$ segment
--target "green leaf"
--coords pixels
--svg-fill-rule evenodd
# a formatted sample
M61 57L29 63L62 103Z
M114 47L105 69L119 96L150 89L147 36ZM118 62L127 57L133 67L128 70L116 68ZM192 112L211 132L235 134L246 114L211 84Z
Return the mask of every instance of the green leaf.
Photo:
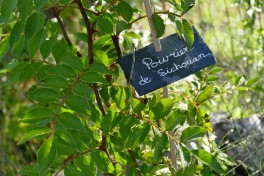
M0 43L0 65L3 59L6 55L8 52L10 48L9 41L9 37L5 39L3 39Z
M50 88L38 88L34 90L29 93L28 92L28 97L33 100L35 100L41 103L50 103L52 102L59 103L60 101L61 96L59 92L54 89Z
M180 0L164 0L174 6L174 8L182 12L183 10L181 6L181 4Z
M10 34L10 47L13 48L16 42L17 42L22 39L21 38L21 37L24 32L25 28L25 24L24 21L20 20L22 21L18 21L14 26L12 29L11 33Z
M54 113L53 112L53 111L47 108L35 108L33 109L32 109L26 113L24 117L21 119L20 120L21 122L26 123L34 124L39 123L43 121L50 121L52 118Z
M59 118L60 123L66 128L72 130L80 131L84 131L84 128L83 128L81 120L76 116L70 113L65 112L61 114Z
M133 111L136 113L140 112L144 110L147 104L148 103L143 103L142 101L144 100L135 99L134 97L132 104Z
M30 63L23 68L19 76L19 81L22 82L23 82L32 78L35 74L37 70L41 67L42 63L43 62L33 62L31 63Z
M128 99L130 96L130 94L129 94L127 89L123 88L113 88L111 89L110 90L110 94L111 96L114 100L118 108L121 109L121 110L126 108L126 106L127 108L129 103L127 102L129 101Z
M104 65L108 65L108 60L109 60L107 55L105 51L98 50L94 50L94 58L95 62L99 63L103 63Z
M40 148L37 153L37 159L39 175L42 176L43 176L46 170L48 170L51 165L52 165L56 158L57 152L56 144L53 137L51 137L45 141Z
M81 80L87 83L100 83L106 85L108 85L108 83L104 77L100 74L96 72L86 72L82 75Z
M108 35L101 36L98 40L94 41L94 42L93 44L96 49L98 47L104 45L107 43L112 42L112 40L111 36L107 34Z
M1 10L1 16L6 22L9 18L9 17L14 10L15 10L18 3L18 0L4 0L2 1Z
M163 35L165 31L165 27L164 20L158 15L157 14L153 14L152 19L153 17L153 22L156 29L157 37L158 38L162 36Z
M87 101L83 98L79 96L73 95L71 95L67 97L65 102L68 107L74 111L79 112L83 114L87 114L88 109L89 111L89 106Z
M175 174L178 176L193 176L197 173L198 169L197 165L195 164L190 164L190 165L183 169L181 169Z
M199 150L193 150L192 153L203 163L212 169L217 173L219 174L223 174L225 173L221 166L220 165L215 157L216 156L214 156L210 153L204 150L197 149Z
M97 72L103 74L111 75L112 73L104 64L100 63L94 63L88 67L88 71L91 72Z
M180 36L182 36L184 32L184 28L182 22L181 21L177 19L175 22L177 31L178 32Z
M39 10L41 10L41 8L45 6L46 4L47 6L48 0L34 0L35 7Z
M66 40L59 40L61 41L57 41L55 45L52 49L52 54L54 57L57 64L59 64L60 63L62 58L65 56L67 56L67 52L66 51L68 50L68 46L66 42L64 41ZM70 64L69 66L71 66Z
M210 85L206 87L199 95L196 101L199 105L200 104L209 99L213 92L213 90L214 86L212 85Z
M67 57L63 57L61 61L65 64L71 67L75 70L81 72L83 68L82 62L80 58L81 57L75 56L65 56Z
M150 125L147 123L142 124L137 125L137 127L132 130L130 141L131 143L131 148L134 149L136 148L145 140L149 133L150 129Z
M191 163L192 159L190 150L185 146L184 145L182 142L181 146L181 150L183 157L183 159L186 161L184 162Z
M104 13L100 15L97 20L97 26L102 34L112 34L114 32L113 29L114 28L113 19L112 15L108 13Z
M94 162L86 155L82 155L76 159L75 164L82 172L85 175L96 175L96 167ZM75 176L77 175L72 175Z
M188 20L184 19L183 18L182 22L184 30L183 32L184 36L184 38L189 49L193 47L192 46L194 42L194 35L192 26Z
M214 67L210 70L209 74L214 74L222 72L224 69L220 67Z
M154 147L154 156L156 161L158 161L162 158L163 152L164 149L167 148L166 145L168 142L168 137L163 133L158 133L160 134L156 134L153 141L152 146L153 149Z
M166 123L165 127L167 131L173 130L177 125L183 125L187 118L187 113L185 111L178 109L177 109L173 111L170 115L166 122Z
M49 56L52 51L53 48L56 42L57 36L51 36L53 37L49 38L49 40L44 41L41 46L40 49L40 51L43 57L46 58Z
M49 71L52 74L60 75L64 77L70 78L74 78L78 75L77 74L72 67L69 66L64 64L60 64L62 65L58 65Z
M160 119L168 115L170 112L173 106L173 99L167 98L162 99L160 102L158 102L156 106L151 109L150 113L150 117L155 119L156 120Z
M216 75L210 75L212 76L208 76L206 79L206 81L214 81L219 80L219 77Z
M126 33L122 36L128 37L134 39L140 39L140 37L137 33L133 32L128 32Z
M132 18L133 14L133 10L131 6L129 5L131 4L129 4L124 1L120 1L116 7L117 9L117 13L120 17L121 15L125 21L129 22Z
M240 86L246 81L244 76L242 75L238 75L240 76L237 76L235 80L235 84L236 86Z
M38 32L31 38L30 39L27 45L28 57L31 58L32 58L40 47L44 40L45 40L46 36L46 32L43 30L41 30Z
M112 122L116 115L116 113L114 113L111 111L109 111L103 118L102 122L101 123L102 130L104 133L105 134L106 134L112 130Z
M11 52L12 56L14 59L18 59L22 57L21 56L23 57L25 54L25 47L26 43L25 42L25 38L23 34L21 37L14 45Z
M66 168L65 167L64 172L65 176L85 176L85 174L81 172L78 168L71 164L68 164Z
M195 4L195 0L182 0L181 2L181 6L183 10L183 14L186 14Z
M106 155L103 151L97 150L93 150L91 153L91 160L93 160L95 162L98 169L98 171L102 171L106 173L108 172L108 159Z
M79 83L75 85L73 89L74 94L75 94L84 98L88 98L86 99L93 101L95 99L95 95L93 89L87 85L86 85L82 83Z
M3 73L4 73L8 72L16 67L19 63L20 62L16 59L13 59L11 62L4 66L4 68L0 69L0 74Z
M41 29L43 28L45 21L45 15L41 12L37 13L34 13L30 16L28 17L25 28L25 36L26 40L28 40L36 33Z
M50 75L48 76L42 80L42 83L46 86L52 88L64 88L68 87L68 84L65 78L61 76L55 75Z
M35 128L26 132L22 138L18 143L18 145L30 140L30 139L43 135L45 135L51 132L51 130L49 128L45 127L39 127Z
M25 18L32 13L33 3L33 1L31 0L19 0L18 4L19 16L19 17L23 19Z
M254 77L256 78L253 78L249 80L248 81L246 84L247 87L249 87L256 83L260 81L259 77Z
M10 85L19 80L19 76L24 67L29 64L28 62L24 61L25 62L20 62L10 73L5 85L8 86L6 85Z
M128 23L124 21L118 21L116 25L116 32L119 34L123 31L131 28L131 25Z
M180 137L181 142L186 142L190 140L196 139L197 138L202 137L206 134L207 130L204 128L197 126L192 126L190 127L189 127L182 132L181 139Z
M19 173L21 175L39 176L38 171L38 167L36 163L32 163L34 164L27 165L22 168Z

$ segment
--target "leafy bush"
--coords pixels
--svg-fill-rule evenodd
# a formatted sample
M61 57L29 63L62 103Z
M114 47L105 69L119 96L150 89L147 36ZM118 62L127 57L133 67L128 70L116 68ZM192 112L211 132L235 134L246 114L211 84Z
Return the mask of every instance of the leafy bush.
M149 42L149 36L145 35L146 16L141 2L131 2L123 0L84 1L74 0L2 0L0 21L2 29L0 47L1 80L2 102L0 107L4 113L5 119L1 118L9 127L0 145L9 156L13 150L8 148L9 143L5 140L15 139L18 143L17 151L22 149L16 162L26 164L19 172L22 175L50 175L62 172L66 175L96 175L100 174L117 175L160 175L164 174L179 175L190 175L199 174L203 175L224 174L233 163L230 158L221 151L214 141L208 115L211 111L210 101L215 100L235 89L251 89L258 80L254 78L241 84L242 76L236 78L236 83L233 87L227 82L215 85L223 68L213 66L198 72L194 77L174 84L169 87L170 98L163 98L161 89L142 97L138 97L133 89L127 81L116 61L122 54L132 52L132 42L139 47L145 46L145 42ZM183 17L189 12L195 1L183 0L165 0L171 11L159 8L166 2L153 1L158 10L154 11L154 21L158 36L164 35L165 26L168 31L177 32L187 38L193 34L183 29L191 24ZM8 165L4 164L2 174L12 173L17 174L18 170L14 170ZM7 157L3 157L3 163L11 162ZM19 123L11 117L19 116ZM176 156L176 163L172 158Z

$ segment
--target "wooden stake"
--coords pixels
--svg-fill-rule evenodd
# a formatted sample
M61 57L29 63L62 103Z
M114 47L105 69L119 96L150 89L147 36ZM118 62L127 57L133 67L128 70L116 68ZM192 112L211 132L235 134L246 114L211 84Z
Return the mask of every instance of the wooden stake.
M151 6L150 1L151 0L144 0L144 4L146 11L149 24L151 32L153 42L154 46L156 52L160 52L162 50L160 42L157 36L156 28L155 28L152 16L153 15ZM172 162L172 164L177 171L178 169L176 154L177 149L173 140L169 139L170 141L170 154ZM168 98L169 96L168 87L166 86L164 87L163 88L163 96L164 98ZM173 131L171 131L168 133L172 136L174 136Z
M144 4L146 11L149 24L151 32L153 42L155 50L157 51L155 52L160 52L162 50L160 42L157 38L157 35L156 28L155 28L152 16L152 10L150 2L150 0L144 0Z

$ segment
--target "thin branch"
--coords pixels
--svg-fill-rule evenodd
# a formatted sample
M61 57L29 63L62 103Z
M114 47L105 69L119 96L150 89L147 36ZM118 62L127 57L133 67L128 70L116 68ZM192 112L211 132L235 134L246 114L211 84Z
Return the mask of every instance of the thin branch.
M170 12L168 9L167 11L155 12L152 14L170 14L180 18L183 16L178 14L177 14L173 12Z
M87 33L88 37L88 52L89 64L90 66L93 62L93 33L96 31L92 28L94 27L91 25L84 8L81 1L79 0L75 0L74 2L78 5L79 9L84 20Z
M71 42L66 30L65 26L62 21L62 20L59 15L59 11L57 9L53 9L55 17L56 18L58 22L63 35L69 47L73 46L72 45L72 42ZM82 54L78 51L76 52L78 57L82 57Z
M180 18L183 16L169 11L161 11L159 12L153 12L153 14L170 14ZM147 17L147 15L142 15L144 16L140 16L129 23L131 26L134 22L135 23L138 21Z
M122 53L119 42L119 38L118 34L116 34L112 36L111 37L114 44L115 48L118 58L120 58L122 55Z
M103 9L100 13L101 14L105 12L113 5L119 2L121 0L112 0L107 6L107 7Z

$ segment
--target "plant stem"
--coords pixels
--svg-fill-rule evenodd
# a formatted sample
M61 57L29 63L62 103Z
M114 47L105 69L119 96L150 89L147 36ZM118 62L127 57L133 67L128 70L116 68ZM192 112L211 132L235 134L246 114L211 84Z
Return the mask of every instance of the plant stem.
M59 11L57 9L53 9L55 17L57 20L63 35L69 47L73 46L72 45L72 43L67 33L65 26L62 21L59 15ZM78 57L82 57L82 54L78 51L77 50L77 55Z
M74 2L78 5L79 9L84 20L87 33L88 39L88 52L89 64L90 66L93 62L94 61L93 56L93 33L96 31L92 28L94 27L91 25L84 8L81 1L79 0L75 0Z

